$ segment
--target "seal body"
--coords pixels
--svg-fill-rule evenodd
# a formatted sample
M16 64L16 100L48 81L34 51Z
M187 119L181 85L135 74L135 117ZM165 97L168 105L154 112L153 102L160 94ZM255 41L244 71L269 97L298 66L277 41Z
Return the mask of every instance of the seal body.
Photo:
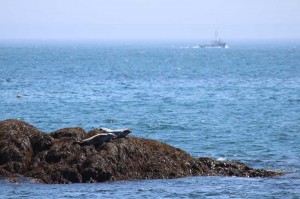
M114 138L116 138L116 135L111 133L100 133L102 134L98 134L83 140L79 142L74 142L77 143L82 146L85 145L92 145L101 144L105 142L108 142Z
M131 134L131 130L129 129L118 129L114 130L106 128L100 128L100 130L106 133L110 133L115 135L116 136L115 139L119 138L123 138L126 137L130 132Z

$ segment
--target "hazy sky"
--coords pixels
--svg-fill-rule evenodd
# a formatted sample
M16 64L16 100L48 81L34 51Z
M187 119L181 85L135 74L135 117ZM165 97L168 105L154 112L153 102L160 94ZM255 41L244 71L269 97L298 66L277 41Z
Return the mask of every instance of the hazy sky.
M187 0L0 0L0 39L99 39L103 40L136 39L140 40L147 39L180 40L184 39L192 40L213 38L214 32L217 29L223 39L300 39L300 0Z

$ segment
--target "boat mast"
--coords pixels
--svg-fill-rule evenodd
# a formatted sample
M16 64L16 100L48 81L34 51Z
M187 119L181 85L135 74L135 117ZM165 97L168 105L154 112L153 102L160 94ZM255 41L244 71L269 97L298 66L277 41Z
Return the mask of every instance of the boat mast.
M219 41L218 31L215 31L215 41Z

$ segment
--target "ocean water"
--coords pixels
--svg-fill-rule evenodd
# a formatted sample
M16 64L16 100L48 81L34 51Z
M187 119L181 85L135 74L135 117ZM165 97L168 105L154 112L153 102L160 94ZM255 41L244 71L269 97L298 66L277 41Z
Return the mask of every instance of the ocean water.
M183 149L195 157L212 157L218 159L243 162L253 167L285 171L287 175L271 178L203 177L192 177L168 180L139 180L90 184L49 185L37 184L28 180L18 184L12 184L0 179L0 198L126 198L300 198L300 42L285 41L233 42L228 49L202 49L192 48L192 42L169 43L137 43L65 42L0 42L0 120L11 118L21 119L48 133L64 127L79 126L87 130L100 127L117 128L131 128L133 132L132 136L155 139Z

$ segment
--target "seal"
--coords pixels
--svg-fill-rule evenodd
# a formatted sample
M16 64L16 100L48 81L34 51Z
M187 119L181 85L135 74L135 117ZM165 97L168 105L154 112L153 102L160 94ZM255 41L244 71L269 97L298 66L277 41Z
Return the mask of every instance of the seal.
M106 128L102 128L98 129L106 133L110 133L115 135L116 137L114 139L120 138L124 138L125 137L130 133L133 132L129 129L118 129L114 130Z
M105 142L108 142L114 138L116 138L116 135L111 133L101 133L99 134L98 134L83 140L79 142L75 142L72 144L79 144L81 146L88 145L92 145L101 144Z

